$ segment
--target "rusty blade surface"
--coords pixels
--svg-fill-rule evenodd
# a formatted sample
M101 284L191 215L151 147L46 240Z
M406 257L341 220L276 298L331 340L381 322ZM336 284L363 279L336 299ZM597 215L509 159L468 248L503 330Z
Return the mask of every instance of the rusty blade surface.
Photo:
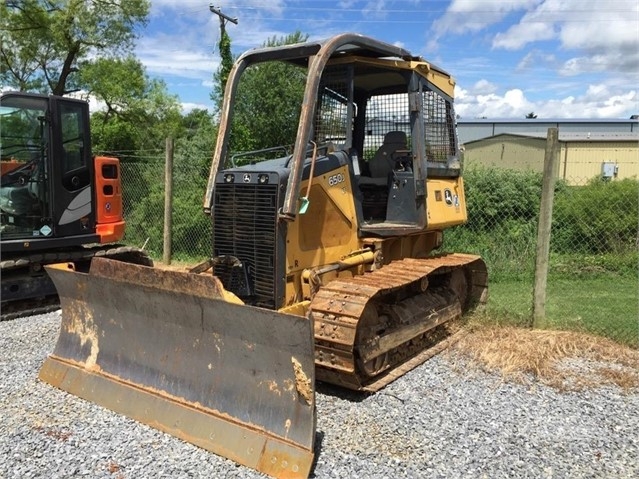
M46 361L39 377L57 387L145 423L274 477L307 477L312 464L315 420L313 328L311 322L304 318L222 301L222 287L215 277L168 271L94 258L90 274L79 273L58 267L47 268L60 296L62 309L61 331L54 352Z

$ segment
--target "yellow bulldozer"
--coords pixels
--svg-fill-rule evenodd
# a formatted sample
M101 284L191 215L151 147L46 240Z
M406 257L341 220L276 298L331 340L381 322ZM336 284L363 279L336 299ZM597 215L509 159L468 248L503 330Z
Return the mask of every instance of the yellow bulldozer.
M433 254L442 245L444 229L466 222L467 216L453 104L454 80L447 72L399 47L357 34L343 33L327 40L251 50L239 57L228 77L203 210L213 218L212 257L188 272L177 272L95 258L88 273L75 272L64 263L48 268L62 302L62 324L57 346L40 371L41 380L275 477L308 477L313 462L315 433L315 380L373 393L428 358L436 345L447 337L446 325L487 297L487 267L479 257L466 254ZM232 121L243 76L272 62L286 66L304 79L303 94L297 107L297 132L292 145L274 145L254 152L232 152L232 137L241 133Z

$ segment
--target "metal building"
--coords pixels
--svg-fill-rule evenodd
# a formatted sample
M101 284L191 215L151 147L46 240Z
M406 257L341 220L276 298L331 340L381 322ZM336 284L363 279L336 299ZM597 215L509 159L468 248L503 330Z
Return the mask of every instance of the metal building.
M465 144L469 142L502 134L516 134L545 137L548 129L553 127L559 129L560 134L577 134L590 135L610 134L617 135L639 133L639 118L623 119L477 119L469 120L459 119L457 125L460 144Z
M562 124L559 130L560 153L557 173L558 177L565 180L572 185L581 185L598 176L611 180L626 178L639 178L639 129L635 122L628 122L630 127L634 127L633 131L624 133L610 131L578 132L571 131ZM464 159L467 166L480 165L526 171L543 171L547 129L556 125L547 124L546 131L532 131L525 134L503 133L465 142L462 147L464 154ZM601 127L608 122L599 122Z

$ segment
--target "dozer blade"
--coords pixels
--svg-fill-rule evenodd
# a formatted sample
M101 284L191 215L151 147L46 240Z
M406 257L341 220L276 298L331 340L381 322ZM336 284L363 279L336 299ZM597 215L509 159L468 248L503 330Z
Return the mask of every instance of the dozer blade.
M89 274L74 272L62 264L47 268L60 296L62 309L61 331L53 354L47 358L39 374L39 378L72 394L96 403L274 477L307 477L312 466L315 429L314 353L312 322L307 319L221 300L225 296L220 281L212 276L167 271L109 260L94 258Z

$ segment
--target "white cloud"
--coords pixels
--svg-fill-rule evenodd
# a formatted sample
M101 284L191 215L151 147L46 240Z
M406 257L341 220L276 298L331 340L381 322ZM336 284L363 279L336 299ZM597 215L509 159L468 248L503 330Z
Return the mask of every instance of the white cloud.
M638 111L639 103L638 92L634 90L609 96L603 96L598 93L590 95L591 86L588 90L582 97L571 98L569 102L561 100L550 100L546 102L539 109L541 113L542 109L549 112L549 115L544 112L543 116L552 116L567 118L627 118Z
M525 54L516 69L520 71L533 67L536 60L541 60L564 76L584 75L590 73L624 73L629 75L629 83L639 82L639 3L635 0L617 0L610 2L591 0L528 0L499 2L482 0L453 0L443 17L434 22L432 45L445 35L456 34L461 35L491 29L488 35L492 35L491 43L493 50L505 50L516 51L540 43L539 48ZM506 15L515 16L520 15L517 21L492 34L492 30L499 28ZM561 63L556 60L557 55L562 58ZM541 51L549 51L554 53L537 53Z
M207 110L212 114L215 110L212 104L207 104L188 102L181 102L181 109L184 114L187 114L192 111L196 109Z
M493 48L503 48L509 50L517 50L530 43L548 40L556 36L553 25L545 23L524 24L520 23L512 26L509 30L504 33L497 33L494 38L492 44Z
M479 118L483 117L492 118L515 117L523 116L534 109L534 104L526 99L524 93L519 89L508 90L503 96L493 92L489 93L474 93L460 87L456 87L456 113L463 118Z
M606 51L617 49L628 51L636 51L639 39L639 3L633 0L622 2L616 2L612 5L602 2L597 3L597 7L584 20L563 23L561 27L560 39L563 47L567 49L582 49L590 51Z
M594 54L590 56L582 56L571 58L563 63L559 70L559 74L565 76L573 76L585 73L598 72L621 72L628 76L629 81L639 82L639 51L632 54L625 54L621 52L611 52L607 54Z
M535 49L530 51L520 60L515 69L515 71L521 72L537 67L541 65L543 66L554 65L558 62L554 54Z
M627 118L632 114L636 114L639 110L639 92L635 90L620 91L603 84L592 84L579 96L569 95L563 98L534 101L528 99L523 91L519 89L511 89L502 94L495 92L487 94L474 93L474 87L469 90L457 86L455 91L456 97L456 113L464 119L483 118L522 118L530 112L534 112L541 118Z
M540 3L540 0L453 0L442 17L433 22L432 31L433 35L429 44L432 50L445 34L461 34L477 32L482 30L489 26L500 22L510 13L531 8Z
M475 94L489 94L494 93L497 89L497 85L489 81L482 79L474 84L471 91Z
M161 35L154 37L146 37L138 45L135 52L150 74L175 75L186 78L205 80L210 78L217 67L220 59L215 57L213 51L207 51L203 49L198 51L193 49L189 45L185 45L177 38L165 35Z
M382 19L387 17L387 13L386 0L369 0L366 4L362 9L362 16L367 19Z
M611 51L617 49L629 50L636 49L639 38L637 24L639 5L635 0L618 0L613 3L589 0L544 0L521 17L520 21L512 26L505 32L497 33L493 41L493 48L520 49L530 43L556 38L560 40L563 49L581 49L589 51Z

